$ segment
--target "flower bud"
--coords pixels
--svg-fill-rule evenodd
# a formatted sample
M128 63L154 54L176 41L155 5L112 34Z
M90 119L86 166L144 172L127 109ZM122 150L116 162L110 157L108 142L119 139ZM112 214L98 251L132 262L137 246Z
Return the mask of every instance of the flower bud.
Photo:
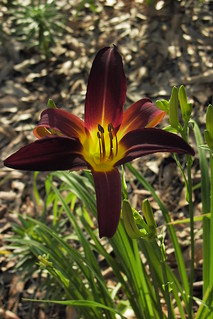
M146 234L145 230L140 230L137 226L134 218L132 209L130 204L128 200L124 199L122 203L122 210L124 226L129 237L133 239L138 239L138 238L146 236Z
M148 226L149 227L149 231L148 232L150 236L156 235L156 227L157 229L156 223L154 219L154 216L152 208L148 200L146 198L143 202L142 206L142 210Z
M184 86L182 84L179 89L178 94L181 110L182 115L184 122L188 122L190 118L192 110L192 104L187 102L187 98Z
M47 267L52 267L53 265L53 263L48 261L49 257L49 256L44 254L43 256L39 255L38 258L39 262L39 266L44 269Z
M169 111L169 102L166 100L157 100L155 103L157 107L161 110L166 112L168 115Z
M47 108L57 108L53 100L51 99L49 99L47 104Z
M169 117L170 125L174 128L178 129L179 125L178 112L178 104L179 106L178 97L178 91L177 87L174 86L172 90L171 96L169 102Z

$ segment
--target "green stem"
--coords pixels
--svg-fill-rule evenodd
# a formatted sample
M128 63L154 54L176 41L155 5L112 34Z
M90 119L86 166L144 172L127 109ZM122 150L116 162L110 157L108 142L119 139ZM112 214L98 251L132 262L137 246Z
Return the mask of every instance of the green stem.
M194 273L194 222L192 196L192 188L191 171L192 161L191 156L187 155L187 167L188 187L188 198L189 208L190 222L190 226L191 246L191 251L190 270L190 288L189 293L190 291L189 302L189 319L192 319L193 317L192 305L193 299L193 293Z
M191 247L191 252L190 269L190 273L189 294L189 311L188 316L189 314L189 319L193 319L193 293L194 273L194 219L193 212L192 191L192 182L191 175L192 159L190 155L187 155L187 179L189 180L184 179L187 190L187 199L189 206L190 226ZM188 122L186 123L185 121L184 126L182 133L182 138L187 142L188 142L189 136L189 129Z
M210 244L209 242L210 247L209 251L211 252L210 255L210 259L209 278L209 284L210 290L209 303L210 307L213 307L213 297L212 299L213 291L213 271L212 273L213 265L213 224L213 155L211 151L210 154L210 186L211 184L210 191L210 217L211 215L210 222ZM211 312L210 319L213 319L213 312Z

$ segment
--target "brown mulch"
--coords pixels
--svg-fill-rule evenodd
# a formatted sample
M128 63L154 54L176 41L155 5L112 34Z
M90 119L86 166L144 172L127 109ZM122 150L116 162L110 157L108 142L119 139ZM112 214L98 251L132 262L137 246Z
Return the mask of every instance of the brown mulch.
M86 88L89 71L95 54L101 47L114 44L118 46L123 59L128 84L126 106L146 96L155 100L163 98L168 99L171 92L172 86L184 84L189 98L193 105L193 115L200 127L204 128L206 107L212 100L213 71L212 66L212 41L213 31L212 16L213 6L211 0L192 1L156 1L155 6L147 6L143 0L130 0L124 1L109 0L95 1L97 12L93 12L85 5L76 18L76 8L80 1L63 1L57 1L64 13L69 15L64 35L51 50L52 56L45 60L35 49L29 49L14 36L10 36L10 22L6 6L1 4L0 22L5 31L6 40L0 48L0 206L0 245L3 245L4 236L11 231L9 211L22 212L28 209L35 214L36 206L33 191L33 174L9 169L3 166L2 160L22 146L34 140L32 130L38 121L40 113L45 108L49 98L53 99L56 105L83 117ZM134 163L152 184L173 215L174 219L187 217L187 206L184 195L183 181L171 157L165 154L134 161ZM19 282L17 276L11 272L14 265L3 253L0 257L0 318L29 318L28 313L21 302L21 298L28 288L23 282ZM199 296L201 291L202 269L202 248L201 234L197 223L196 238L196 268L195 279ZM178 226L178 234L187 264L190 258L189 239L189 227ZM143 199L149 195L131 180L133 206L140 207ZM55 309L50 307L46 313L42 309L38 310L35 318L60 318L60 310L54 314ZM196 156L193 168L193 182L197 183L200 177L200 172ZM195 205L196 214L201 213L200 195L196 192ZM173 264L173 252L168 241L167 245L170 264ZM162 222L162 216L153 202L159 226ZM65 318L71 318L68 311ZM32 296L29 288L28 296ZM163 125L168 123L166 118ZM195 145L192 137L191 144ZM33 281L28 285L33 285Z

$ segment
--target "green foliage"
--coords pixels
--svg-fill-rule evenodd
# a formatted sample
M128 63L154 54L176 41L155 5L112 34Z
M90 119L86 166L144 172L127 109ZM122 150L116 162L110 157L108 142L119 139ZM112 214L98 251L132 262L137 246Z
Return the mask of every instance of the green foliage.
M65 31L64 23L65 23L64 15L61 13L54 0L50 1L46 1L43 3L40 1L35 1L31 0L31 1L28 5L21 3L18 1L13 1L13 7L9 11L12 16L12 30L11 28L12 35L15 35L20 40L25 42L28 47L35 47L43 54L47 57L49 57L51 48L55 45L57 39L62 36Z
M101 318L104 312L107 318L115 318L112 309L118 313L123 312L126 307L131 307L138 318L165 318L160 305L162 296L167 300L167 281L175 282L171 289L177 303L181 305L179 294L184 297L184 292L167 265L163 266L166 270L165 277L159 270L162 266L160 249L155 242L147 240L138 242L130 238L126 233L122 219L115 235L106 246L105 241L99 239L97 231L84 214L85 210L92 213L91 220L96 213L96 209L93 185L89 173L80 176L76 173L56 172L50 175L45 184L47 193L45 209L39 221L31 218L24 219L19 215L22 226L14 226L17 235L10 239L15 254L22 250L27 253L19 255L21 268L26 271L25 265L22 260L30 260L30 270L34 271L39 266L41 273L46 272L51 278L52 283L51 290L56 286L60 287L55 302L64 299L71 303L79 299L83 306L77 308L83 318ZM107 261L108 266L112 268L115 278L115 289L107 289L98 261L103 258ZM152 273L152 278L156 278L156 287L152 286L148 271L140 258L140 249L145 255ZM47 207L56 207L52 224L46 225ZM103 309L91 307L93 301L103 305ZM81 201L83 207L76 202L75 194ZM123 295L122 300L118 297L121 290ZM54 185L60 181L60 189ZM162 295L155 295L159 289ZM113 251L114 257L110 255L109 251ZM65 227L68 221L71 227ZM47 286L45 279L42 286ZM91 300L91 306L87 303ZM104 310L104 306L109 307ZM66 213L65 217L62 210Z

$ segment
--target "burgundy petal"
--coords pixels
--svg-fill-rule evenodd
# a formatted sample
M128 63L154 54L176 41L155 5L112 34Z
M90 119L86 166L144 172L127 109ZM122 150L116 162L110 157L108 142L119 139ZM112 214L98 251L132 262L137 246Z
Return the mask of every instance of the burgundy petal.
M126 80L121 57L116 47L111 48L107 47L100 50L97 54L94 60L89 77L87 91L85 109L85 124L87 129L95 128L99 124L103 126L111 123L115 129L119 126L122 120L123 108L126 96Z
M99 236L101 237L105 236L111 238L114 234L117 228L119 222L121 209L121 185L120 174L116 168L109 172L98 172L92 171L95 185L96 196L97 206L98 222L99 230Z
M158 152L186 153L194 155L194 151L182 138L177 135L160 129L150 128L146 128L144 129L132 131L128 133L121 139L120 143L126 148L126 152L123 159L119 160L116 164L117 165L123 164L141 156Z
M48 135L46 133L44 129L45 128L50 128L54 130L62 133L63 135L74 138L78 138L79 134L83 133L84 135L84 123L81 119L74 115L62 109L47 109L42 112L40 121L39 122L38 126L34 129L34 133L37 138L42 138Z
M15 153L10 156L4 161L4 165L8 167L17 169L35 171L50 171L59 170L78 169L82 169L87 167L86 163L81 157L80 152L82 147L79 141L75 139L68 138L62 137L51 137L38 140L30 144L23 147Z
M158 109L151 101L151 100L147 98L143 98L130 106L124 113L122 123L119 129L119 132L123 135L130 131L137 129L142 129L146 127L153 127L155 126L162 120L166 113Z

